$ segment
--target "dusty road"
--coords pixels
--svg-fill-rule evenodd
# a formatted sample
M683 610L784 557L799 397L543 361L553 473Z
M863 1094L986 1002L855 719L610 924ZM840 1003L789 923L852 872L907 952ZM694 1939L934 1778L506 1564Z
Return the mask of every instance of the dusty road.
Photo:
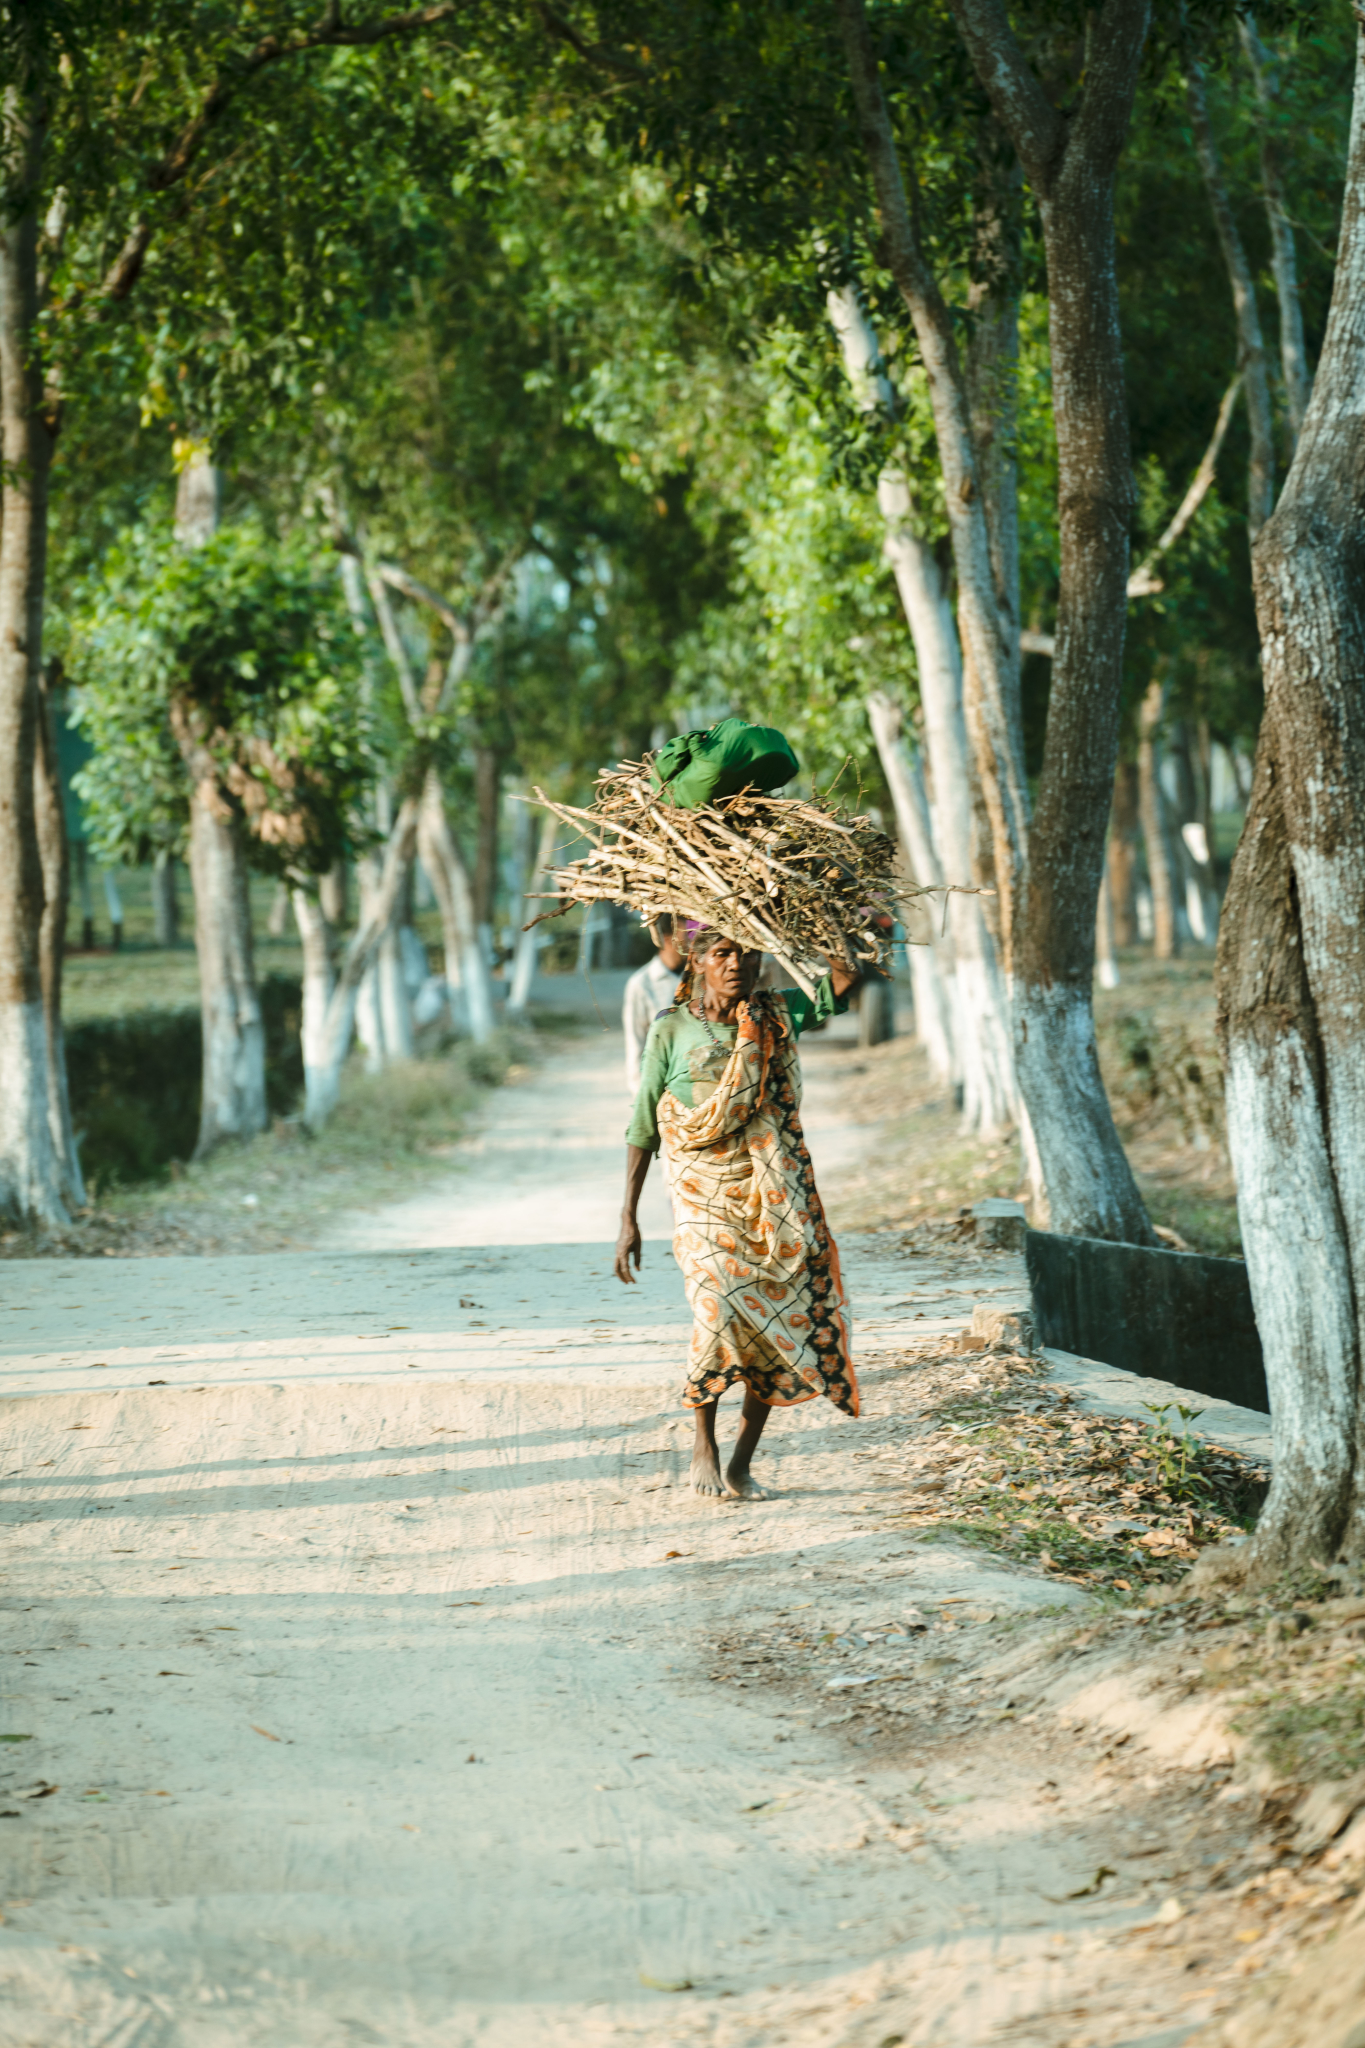
M1020 1262L1001 1254L915 1259L876 1235L845 1244L866 1418L852 1424L821 1402L776 1418L762 1450L768 1501L716 1506L685 1490L689 1426L675 1403L688 1324L655 1182L642 1287L628 1295L609 1278L625 1112L610 1039L575 1047L496 1100L498 1124L470 1142L447 1187L354 1225L334 1249L299 1257L42 1262L6 1267L0 1361L5 1447L4 1699L0 1712L0 2042L32 2048L349 2048L628 2042L927 2048L1174 2048L1203 2014L1161 1970L1129 1960L1123 1932L1150 1915L1192 1835L1221 1826L1158 1775L1117 1783L1085 1748L1059 1755L1053 1716L1069 1682L1045 1661L1058 1604L1081 1593L918 1538L898 1522L897 1464L915 1427L908 1346L965 1322L975 1299L1022 1300ZM833 1190L868 1136L839 1123L834 1091L853 1049L833 1034L809 1048L808 1122L818 1175ZM885 1688L886 1714L870 1731L848 1704L867 1684ZM1121 1883L1081 1896L1105 1860ZM1181 1731L1186 1765L1201 1755L1195 1726Z

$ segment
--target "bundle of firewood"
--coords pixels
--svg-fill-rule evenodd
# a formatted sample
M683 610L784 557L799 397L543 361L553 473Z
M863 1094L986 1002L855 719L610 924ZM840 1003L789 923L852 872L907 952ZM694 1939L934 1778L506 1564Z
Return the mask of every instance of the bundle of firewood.
M576 903L610 902L633 908L651 927L664 915L713 927L743 947L771 954L799 986L812 996L829 960L858 973L889 964L893 923L908 898L929 894L896 874L896 845L869 818L849 813L824 797L792 798L749 792L691 809L675 805L660 791L646 761L625 763L599 774L594 802L585 809L555 802L536 789L533 797L591 845L588 853L549 872L556 906L541 916L556 917Z

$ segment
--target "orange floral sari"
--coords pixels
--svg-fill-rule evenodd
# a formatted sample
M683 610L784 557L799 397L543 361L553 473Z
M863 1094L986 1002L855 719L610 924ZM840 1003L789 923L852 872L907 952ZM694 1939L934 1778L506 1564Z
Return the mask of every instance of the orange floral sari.
M850 1352L848 1318L838 1255L819 1197L799 1117L799 1066L786 1003L779 994L758 991L739 1011L735 1048L710 1099L689 1109L666 1089L657 1112L674 1208L674 1248L694 1318L684 1403L701 1407L739 1381L770 1405L793 1405L823 1393L851 1416L859 1414L859 1392Z

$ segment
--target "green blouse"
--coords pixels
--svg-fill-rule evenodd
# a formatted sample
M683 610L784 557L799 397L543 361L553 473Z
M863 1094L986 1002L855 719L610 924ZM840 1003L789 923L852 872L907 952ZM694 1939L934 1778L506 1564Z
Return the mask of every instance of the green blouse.
M734 1049L737 1026L700 1021L689 1009L669 1008L651 1026L642 1057L642 1079L626 1135L627 1144L657 1154L660 1144L656 1110L665 1088L688 1108L708 1101ZM795 1037L799 1037L806 1027L847 1010L847 996L836 996L828 974L818 984L814 1001L797 988L780 990L786 1001Z

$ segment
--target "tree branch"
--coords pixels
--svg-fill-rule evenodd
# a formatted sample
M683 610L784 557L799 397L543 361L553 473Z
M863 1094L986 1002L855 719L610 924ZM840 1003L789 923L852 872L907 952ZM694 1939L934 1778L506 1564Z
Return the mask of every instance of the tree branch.
M1009 135L1033 186L1045 191L1068 136L1066 119L1051 105L1012 28L1002 0L951 0L953 15L973 65L996 114Z
M368 47L397 36L418 33L454 16L460 0L443 0L374 21L350 25L342 21L340 0L331 0L314 27L267 35L222 70L202 98L198 110L147 176L147 188L154 193L166 191L181 181L194 163L212 127L220 120L240 88L271 64L320 49L342 47ZM136 283L156 227L146 217L135 226L104 278L104 293L117 301L126 298Z
M1223 396L1211 440L1177 511L1143 562L1129 575L1126 595L1131 598L1158 593L1165 586L1152 572L1158 560L1182 535L1189 525L1213 482L1217 461L1243 380L1240 370L1234 377Z
M1129 576L1125 592L1129 600L1161 593L1164 582L1153 573L1159 560L1182 536L1189 526L1213 482L1218 458L1243 381L1240 370L1232 380L1223 397L1211 439L1177 511L1143 561ZM1055 635L1035 629L1026 629L1020 632L1020 652L1053 656L1055 652Z

